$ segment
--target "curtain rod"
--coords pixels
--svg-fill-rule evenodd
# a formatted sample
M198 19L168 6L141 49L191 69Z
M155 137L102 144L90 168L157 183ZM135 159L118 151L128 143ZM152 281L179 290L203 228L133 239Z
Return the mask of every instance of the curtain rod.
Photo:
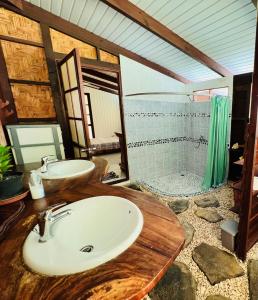
M212 96L214 95L206 94L199 94L187 93L171 92L143 92L145 93L141 93L129 94L125 95L125 97L137 96L146 95L180 95L189 96L187 97L192 96ZM224 95L218 95L221 96L226 96Z

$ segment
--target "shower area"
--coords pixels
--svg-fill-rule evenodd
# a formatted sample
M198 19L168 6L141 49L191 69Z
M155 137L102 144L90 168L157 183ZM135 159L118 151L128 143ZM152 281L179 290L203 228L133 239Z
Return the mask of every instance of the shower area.
M138 182L147 189L160 195L169 196L188 196L198 194L203 192L202 186L208 154L208 143L210 120L211 102L176 102L172 100L166 101L157 101L145 99L139 99L139 97L131 97L125 99L124 103L129 169L131 180Z

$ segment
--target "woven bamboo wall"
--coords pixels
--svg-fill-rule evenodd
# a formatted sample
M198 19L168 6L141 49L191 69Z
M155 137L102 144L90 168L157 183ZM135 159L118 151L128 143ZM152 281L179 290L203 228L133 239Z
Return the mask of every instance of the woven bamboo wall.
M14 37L22 39L41 43L42 41L42 37L40 27L38 23L22 16L10 11L3 8L0 8L0 35L2 35Z
M116 56L112 54L102 50L99 51L100 56L100 60L104 62L107 62L115 64L119 64L119 58Z
M53 50L56 52L67 54L73 50L74 48L78 48L81 57L93 59L97 59L97 54L96 49L95 47L76 39L69 36L53 29L50 29L51 38L52 42Z
M45 82L49 81L47 65L45 56L44 49L37 47L6 41L1 40L1 43L3 51L8 72L9 78L14 79L28 80L37 81L41 81Z
M55 118L56 116L51 92L51 88L48 86L43 86L23 84L11 84L14 99L17 112L18 118Z

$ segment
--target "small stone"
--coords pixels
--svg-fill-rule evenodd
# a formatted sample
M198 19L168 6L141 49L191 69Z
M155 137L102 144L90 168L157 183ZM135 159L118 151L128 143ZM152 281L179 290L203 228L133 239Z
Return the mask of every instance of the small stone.
M223 218L220 214L218 214L216 210L210 210L202 208L198 208L195 212L196 216L197 216L211 223L215 223L220 221L224 219Z
M194 278L188 267L184 264L179 262L175 262L168 270L164 276L159 282L155 288L153 289L149 295L152 300L169 300L173 299L180 300L196 300L196 283Z
M258 260L249 260L248 263L248 272L249 288L250 300L257 300L258 298L258 283Z
M235 257L231 254L214 246L211 246L205 243L202 243L195 248L192 253L192 257L195 262L201 270L206 276L212 285L216 284L222 281L244 275L244 271L238 263Z
M230 298L225 297L221 295L211 295L207 297L206 300L230 300Z
M185 221L185 222L182 223L182 226L185 232L185 239L184 248L186 248L191 242L193 238L195 230L193 226L189 223Z
M189 200L185 199L179 199L181 200L176 200L172 202L171 202L168 204L170 208L174 211L174 213L178 214L183 212L188 209L189 205Z
M220 206L219 202L215 196L212 197L200 199L194 201L196 205L203 208L210 207L218 207Z
M135 183L133 183L129 185L128 188L138 191L142 191L142 190L139 184Z

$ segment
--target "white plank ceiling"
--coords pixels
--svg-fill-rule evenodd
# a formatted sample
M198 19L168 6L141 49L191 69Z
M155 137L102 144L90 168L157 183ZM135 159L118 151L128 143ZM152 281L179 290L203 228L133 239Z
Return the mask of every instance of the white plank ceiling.
M251 0L136 0L130 1L142 9L203 52L235 74L247 73L253 70L254 49L256 25L256 10ZM158 37L98 0L26 0L52 13L104 38L138 54L192 81L202 81L222 77L210 69L196 61Z

